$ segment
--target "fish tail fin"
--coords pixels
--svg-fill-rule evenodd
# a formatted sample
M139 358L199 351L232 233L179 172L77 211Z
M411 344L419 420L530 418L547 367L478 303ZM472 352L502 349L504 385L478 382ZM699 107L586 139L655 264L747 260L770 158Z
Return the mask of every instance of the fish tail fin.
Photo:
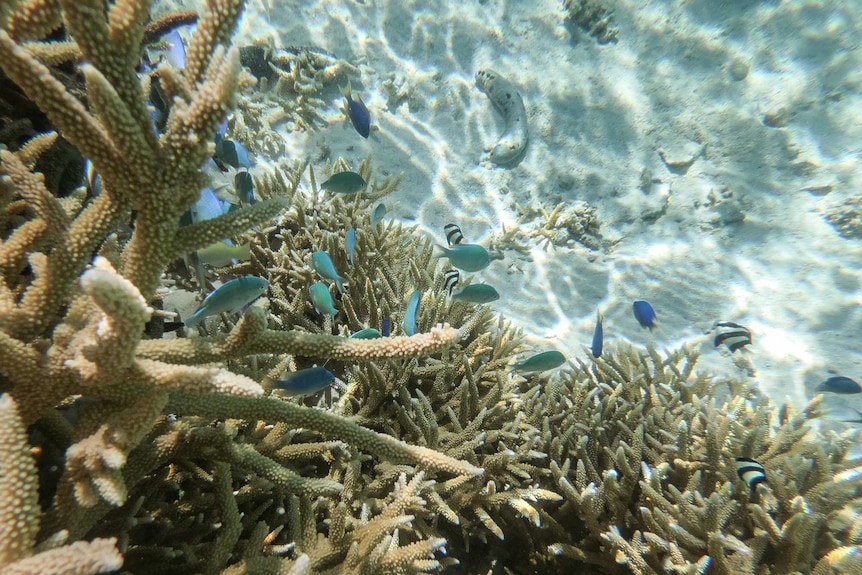
M188 328L192 328L196 326L203 318L203 308L200 308L191 316L184 321L184 325Z
M351 97L352 91L351 81L348 77L348 82L346 86L339 86L339 90L342 95L349 100L353 98Z
M447 248L438 244L434 244L433 249L432 257L439 258L447 256L448 250Z
M335 279L336 286L339 293L343 295L344 291L343 286L343 279L345 278L339 277Z

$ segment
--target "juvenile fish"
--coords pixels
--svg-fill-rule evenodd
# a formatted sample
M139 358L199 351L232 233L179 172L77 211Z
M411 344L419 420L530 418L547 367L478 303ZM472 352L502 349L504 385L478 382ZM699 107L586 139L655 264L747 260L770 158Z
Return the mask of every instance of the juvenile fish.
M343 293L343 283L344 278L337 273L335 266L330 257L325 251L319 250L312 253L312 259L313 267L321 277L331 280L335 282L339 293Z
M738 476L744 481L753 492L756 488L759 483L767 483L767 479L764 466L752 458L744 457L735 458Z
M255 162L252 156L244 146L238 142L228 139L219 139L216 144L216 152L213 158L219 168L223 171L227 171L226 165L238 170L241 169L248 169L254 166Z
M229 281L212 292L205 298L196 312L185 321L186 327L193 327L206 317L222 313L231 313L245 309L268 289L268 280L255 276L243 276Z
M238 197L243 204L248 204L250 205L256 203L254 195L254 183L251 174L247 171L241 171L236 173L234 180L235 189Z
M349 264L352 266L354 263L356 244L356 230L352 227L347 230L345 237L345 250Z
M415 335L417 332L417 318L419 306L421 298L421 290L415 290L412 295L407 306L405 316L403 322L403 328L406 335L411 336Z
M309 291L311 300L314 307L315 311L321 315L329 315L333 317L338 313L334 305L333 300L327 285L321 282L316 282L310 286Z
M603 318L601 313L597 311L596 323L592 340L591 348L591 352L594 357L598 358L602 355L603 349Z
M345 98L345 104L348 115L355 129L362 137L367 139L370 134L370 114L366 106L360 97L355 100L352 97L352 88L349 80L346 88L338 87Z
M641 327L651 330L656 327L655 321L657 317L653 307L646 301L642 300L633 301L633 313L636 320L637 320Z
M339 194L353 194L362 191L367 185L366 181L356 172L348 171L344 171L333 175L321 184L320 189Z
M556 368L562 365L566 362L565 356L559 351L553 350L536 354L528 358L513 365L510 372L529 373L541 372Z
M834 376L827 379L815 388L815 392L830 392L840 394L851 394L862 393L862 387L855 381L848 377L842 376Z
M322 367L313 367L303 369L287 374L285 378L267 382L270 387L284 391L285 395L293 397L310 395L318 392L331 386L337 379L331 372Z
M718 347L723 344L733 353L749 345L753 342L751 331L746 327L736 323L727 321L716 322L715 330L714 347Z
M446 235L447 243L450 247L456 245L460 244L463 240L463 235L461 229L456 224L450 223L444 226L444 231Z

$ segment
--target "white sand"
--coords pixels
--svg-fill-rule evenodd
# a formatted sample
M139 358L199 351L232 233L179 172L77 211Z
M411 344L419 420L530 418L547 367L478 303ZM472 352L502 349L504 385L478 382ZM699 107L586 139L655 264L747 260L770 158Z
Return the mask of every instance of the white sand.
M516 206L547 206L583 200L598 210L603 248L594 252L576 242L545 249L535 238L528 256L510 250L475 278L496 285L503 298L493 306L534 335L537 350L552 346L584 358L598 307L605 313L606 350L621 341L670 347L707 341L703 334L716 320L734 320L753 329L756 341L748 355L760 387L776 400L805 404L815 385L833 373L862 379L861 328L862 243L844 238L817 212L857 195L862 179L862 22L853 2L605 1L619 30L619 43L601 46L583 32L569 33L558 1L318 1L254 0L240 29L244 41L266 32L266 19L278 44L322 47L361 68L352 85L371 110L374 129L370 140L360 138L338 110L343 101L334 87L324 93L331 105L326 124L313 134L289 134L289 148L310 155L323 143L337 156L360 159L373 152L376 173L405 173L400 192L386 201L392 214L416 223L442 243L445 223L459 223L468 241L486 242L517 220ZM511 167L497 167L481 159L503 131L503 120L473 82L478 69L491 67L520 87L527 107L531 141L523 161ZM633 299L648 299L657 310L660 326L651 334L639 328L630 311ZM742 375L730 358L704 344L701 369ZM670 171L659 155L662 150L668 160L694 160L685 174ZM763 114L777 115L785 109L786 127L766 127ZM403 99L389 99L383 87L387 79L402 87ZM729 68L743 64L750 69L745 79L735 81ZM524 234L544 225L540 216L521 225ZM643 170L651 172L652 183L642 191ZM850 397L850 404L862 409L860 397ZM853 414L838 406L840 418Z

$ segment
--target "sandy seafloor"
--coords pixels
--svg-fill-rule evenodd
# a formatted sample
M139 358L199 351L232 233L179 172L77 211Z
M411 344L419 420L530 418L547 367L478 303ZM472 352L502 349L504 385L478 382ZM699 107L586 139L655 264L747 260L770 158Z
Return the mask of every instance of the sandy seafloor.
M444 244L443 225L457 222L468 241L487 244L500 232L520 225L520 241L532 247L526 254L511 250L473 278L494 285L503 297L492 306L525 329L538 350L555 347L586 360L597 308L605 315L606 350L621 342L671 348L684 344L703 346L700 369L742 377L752 372L757 385L776 401L805 405L817 383L836 373L862 380L862 233L846 238L823 216L859 194L862 177L862 16L855 2L825 1L607 0L619 41L601 46L586 33L566 27L558 1L317 1L250 0L237 43L268 35L278 46L301 45L323 48L359 68L351 83L371 111L374 131L367 141L359 137L339 109L343 100L334 86L322 95L332 105L314 133L286 133L287 149L300 158L327 146L331 157L362 159L371 152L377 174L405 174L398 193L385 199L391 216L419 224L420 230ZM484 156L504 129L504 120L473 81L477 70L491 67L520 88L527 110L531 143L519 164L497 167ZM540 213L518 224L518 207L543 207L548 212L558 203L585 202L595 209L601 224L596 251L574 240L549 244L527 236L545 223ZM743 360L717 352L704 332L719 320L737 321L751 328L756 339ZM631 303L646 298L657 311L660 326L651 333L640 328L632 316ZM856 416L847 406L862 409L862 396L831 396L826 404L837 418ZM671 169L666 162L692 165Z

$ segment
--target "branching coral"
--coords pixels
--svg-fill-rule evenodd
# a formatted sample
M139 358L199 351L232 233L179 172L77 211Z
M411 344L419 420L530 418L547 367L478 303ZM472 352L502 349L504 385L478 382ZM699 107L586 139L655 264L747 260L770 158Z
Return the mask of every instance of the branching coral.
M570 371L524 379L508 372L513 358L524 346L520 332L485 306L446 301L443 266L415 229L392 221L371 225L370 214L377 200L397 190L398 178L376 178L372 157L354 166L344 159L319 167L283 164L254 183L264 202L182 228L179 221L205 184L199 168L213 152L212 137L237 97L238 54L227 45L243 4L229 0L211 0L199 18L185 71L160 64L159 81L173 102L164 133L154 134L145 103L151 78L135 74L150 5L133 0L111 3L38 0L0 3L0 67L42 108L55 128L94 162L103 179L103 193L87 201L55 196L33 167L54 136L42 135L20 150L0 150L0 489L0 573L58 572L93 573L120 568L129 573L423 573L456 566L465 573L593 572L598 573L827 573L860 569L860 462L847 457L853 437L825 434L809 422L818 415L816 402L799 414L758 402L746 386L694 374L694 355L620 349ZM268 296L240 317L214 317L197 333L141 340L159 289L178 292L180 272L166 270L175 258L228 236L251 244L250 258L224 271L268 278ZM62 23L85 59L87 107L34 55L48 30ZM309 398L281 398L259 384L313 363L324 364L346 385ZM308 287L319 279L309 259L313 251L326 250L347 285L343 295L330 285L338 313L321 317L308 300ZM318 176L353 169L370 184L364 193L347 199L318 190ZM735 476L736 456L756 457L765 467L769 483L752 491ZM415 337L401 334L407 299L415 289L422 293ZM388 322L394 334L374 340L351 339L352 333ZM348 227L358 231L353 265L349 264L343 241ZM135 214L130 237L115 233ZM548 226L566 221L551 213Z

